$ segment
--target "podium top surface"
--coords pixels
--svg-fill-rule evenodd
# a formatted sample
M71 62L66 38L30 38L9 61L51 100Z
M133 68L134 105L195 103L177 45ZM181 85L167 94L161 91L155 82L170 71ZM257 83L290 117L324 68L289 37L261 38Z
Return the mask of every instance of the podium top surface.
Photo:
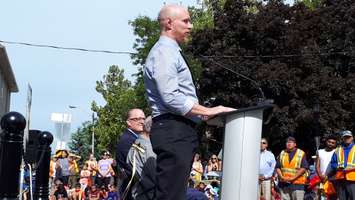
M207 121L207 124L213 126L217 126L221 127L224 126L224 122L226 117L229 115L241 113L243 113L256 110L263 110L274 107L273 106L273 104L269 104L268 103L264 104L253 106L241 108L231 112L223 113L222 113L211 119Z

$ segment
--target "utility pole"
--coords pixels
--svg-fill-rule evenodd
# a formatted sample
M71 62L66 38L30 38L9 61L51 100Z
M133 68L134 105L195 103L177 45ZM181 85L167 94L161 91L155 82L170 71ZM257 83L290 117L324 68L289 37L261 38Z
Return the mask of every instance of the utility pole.
M92 155L95 155L94 152L95 137L94 139L95 132L95 121L94 112L92 112Z

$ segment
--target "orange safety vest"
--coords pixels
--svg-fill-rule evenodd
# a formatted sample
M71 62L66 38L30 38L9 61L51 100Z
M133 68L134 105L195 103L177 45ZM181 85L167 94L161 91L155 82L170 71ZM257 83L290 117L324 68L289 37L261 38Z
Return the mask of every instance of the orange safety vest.
M343 179L351 181L355 181L355 145L353 145L348 155L347 161L347 165L348 166L344 167L345 163L344 154L344 150L341 146L336 149L335 152L337 159L338 163L337 164L337 171L335 176L336 180L343 180Z
M288 178L294 177L297 173L297 171L301 168L302 158L303 158L305 153L301 150L300 149L296 149L295 155L293 157L290 163L289 159L289 155L287 152L283 151L282 151L280 155L281 171L283 176L286 177L290 177ZM307 178L307 174L306 172L291 183L295 184L306 184Z

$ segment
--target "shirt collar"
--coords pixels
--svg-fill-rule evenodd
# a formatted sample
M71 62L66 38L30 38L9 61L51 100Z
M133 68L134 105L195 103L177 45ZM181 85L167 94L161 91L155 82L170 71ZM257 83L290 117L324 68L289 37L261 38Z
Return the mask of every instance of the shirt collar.
M297 148L292 149L294 150L289 151L286 149L287 154L288 153L291 153L296 152Z
M346 148L343 143L343 145L342 145L344 149L348 149L353 148L351 147L355 144L353 143L349 144Z
M179 50L180 52L181 50L181 49L178 43L173 39L167 36L163 35L161 35L159 39L159 42L165 44L169 45Z
M135 137L136 138L138 138L138 134L136 133L132 130L128 128L127 129L128 131L132 133Z

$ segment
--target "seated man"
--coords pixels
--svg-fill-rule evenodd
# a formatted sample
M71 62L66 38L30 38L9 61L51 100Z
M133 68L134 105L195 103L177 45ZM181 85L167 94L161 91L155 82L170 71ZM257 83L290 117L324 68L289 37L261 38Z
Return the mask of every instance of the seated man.
M135 140L136 140L143 130L144 123L145 119L145 114L141 109L135 108L128 111L126 123L127 123L127 128L122 134L117 144L116 161L117 161L119 178L118 182L119 190L120 195L123 196L123 192L130 193L130 191L126 190L129 180L131 176L132 169L127 163L127 155L131 147ZM131 195L127 196L127 200L130 200Z

